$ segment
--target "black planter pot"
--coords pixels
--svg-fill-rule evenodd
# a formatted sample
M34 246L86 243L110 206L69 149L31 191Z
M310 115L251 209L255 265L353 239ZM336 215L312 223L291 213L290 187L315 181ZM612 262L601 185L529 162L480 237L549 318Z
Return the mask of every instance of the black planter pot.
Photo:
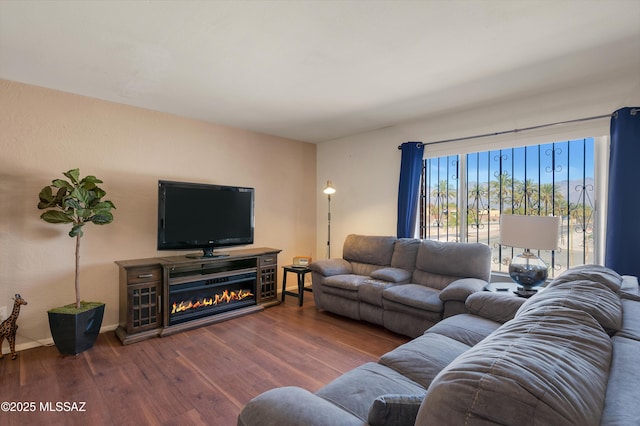
M65 354L76 355L91 348L94 344L96 340L100 330L104 314L105 305L101 304L86 311L75 314L48 311L49 323L52 336L55 344L60 353Z

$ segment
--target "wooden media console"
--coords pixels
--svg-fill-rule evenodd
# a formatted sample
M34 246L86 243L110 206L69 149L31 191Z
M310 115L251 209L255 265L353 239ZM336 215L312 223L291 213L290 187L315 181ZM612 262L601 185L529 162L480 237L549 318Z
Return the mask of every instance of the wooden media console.
M124 345L152 337L163 336L252 313L278 303L277 296L277 255L282 250L270 248L251 248L226 252L225 256L209 258L192 258L184 256L174 256L116 261L120 272L119 325L115 333Z

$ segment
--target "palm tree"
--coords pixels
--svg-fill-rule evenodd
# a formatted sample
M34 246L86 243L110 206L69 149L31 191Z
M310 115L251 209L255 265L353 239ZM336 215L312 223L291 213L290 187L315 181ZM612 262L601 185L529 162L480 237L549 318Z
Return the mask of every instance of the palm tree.
M440 227L443 226L444 221L442 216L448 214L448 210L449 206L448 201L456 198L456 191L450 187L448 181L443 179L438 182L438 186L434 188L431 194L436 199L435 203L436 225Z
M544 211L544 215L554 214L554 208L557 204L559 205L564 200L564 196L559 192L554 184L542 184L540 187L540 206Z
M488 213L485 203L486 191L486 185L475 183L469 190L468 199L473 201L467 206L467 224L476 229L481 227L481 218Z
M584 245L583 250L586 259L589 255L589 245L585 242L590 238L592 238L593 222L592 224L593 216L593 207L581 203L579 204L572 204L570 210L569 214L575 225L575 230L578 235L582 236Z
M508 172L503 172L498 176L498 180L492 180L490 183L491 199L496 204L500 206L500 210L503 211L502 206L507 205L512 205L512 190L513 180Z
M531 179L528 179L523 182L517 179L514 185L514 213L523 214L529 212L538 211L538 205L537 186L536 182Z

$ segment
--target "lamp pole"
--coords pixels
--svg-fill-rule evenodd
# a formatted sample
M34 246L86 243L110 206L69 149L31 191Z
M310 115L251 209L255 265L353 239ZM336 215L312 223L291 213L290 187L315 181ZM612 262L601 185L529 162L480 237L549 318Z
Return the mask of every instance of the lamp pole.
M327 249L327 258L331 258L330 250L331 244L331 194L335 194L336 190L332 185L331 180L328 180L323 192L327 195L328 199L328 226Z
M331 195L327 193L328 201L328 227L327 248L327 258L330 259L331 257L330 251L331 237Z

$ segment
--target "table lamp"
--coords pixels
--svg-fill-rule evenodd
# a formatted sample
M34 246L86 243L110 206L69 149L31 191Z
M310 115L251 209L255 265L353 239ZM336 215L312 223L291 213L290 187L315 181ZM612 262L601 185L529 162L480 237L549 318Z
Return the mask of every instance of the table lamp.
M530 296L536 292L535 288L544 283L548 276L548 267L544 261L530 251L533 250L558 250L558 238L560 227L560 217L552 216L535 216L502 214L500 218L500 244L524 249L523 253L513 258L509 266L509 274L512 280L521 286L516 293L522 296Z

